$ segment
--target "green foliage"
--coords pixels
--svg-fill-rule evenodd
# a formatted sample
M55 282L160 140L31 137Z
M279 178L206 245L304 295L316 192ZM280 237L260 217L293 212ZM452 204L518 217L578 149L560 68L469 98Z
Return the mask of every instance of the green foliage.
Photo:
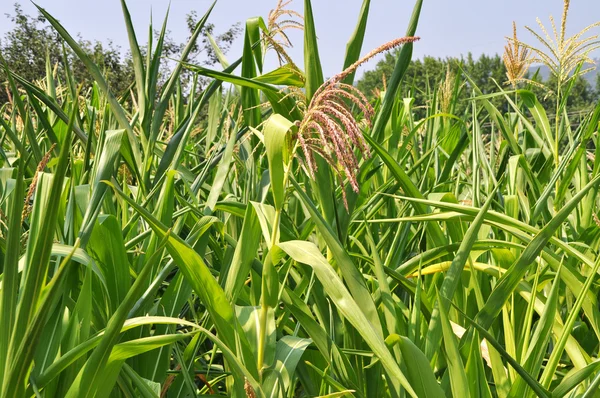
M600 104L581 80L571 79L561 87L561 102L533 84L506 91L500 57L411 61L414 37L384 60L358 84L364 91L380 90L367 107L356 88L335 81L323 82L312 2L304 0L304 72L289 65L263 71L266 51L285 52L271 40L285 22L272 15L297 18L281 1L270 18L251 17L245 24L243 53L230 63L222 55L232 35L213 39L210 18L214 4L201 16L190 15L190 39L177 50L182 60L172 61L166 19L157 35L151 25L147 47L141 46L125 0L121 1L131 54L123 84L130 88L127 99L119 95L108 66L83 41L74 39L48 11L40 8L43 19L24 18L9 36L21 44L28 26L36 47L57 43L35 75L26 75L9 50L2 65L11 100L0 107L0 397L184 397L207 396L256 397L553 397L598 395L599 375L600 163ZM360 63L371 1L364 0L343 64ZM342 173L317 136L299 134L315 117L336 157L353 154L358 163ZM225 69L197 65L196 57L208 48ZM423 2L417 0L405 35L416 35ZM313 178L306 163L313 149L318 167ZM355 68L340 74L351 83ZM357 146L356 134L368 144L368 150ZM307 95L325 102L310 106ZM389 73L386 86L381 85L381 73Z
M506 81L506 70L500 55L489 56L484 54L475 59L470 53L465 57L455 58L451 57L445 59L428 56L415 60L410 64L400 90L402 96L414 98L416 107L423 108L431 106L431 92L440 91L448 70L455 75L460 75L460 69L464 70L473 80L482 93L487 94L496 93L498 88L497 84L504 85ZM373 70L366 71L358 82L358 87L366 94L375 97L383 89L385 84L391 77L398 51L384 55L383 59L379 61ZM600 85L593 86L583 76L578 76L575 80L575 84L567 100L567 105L571 112L588 111L600 97ZM458 92L453 111L457 115L461 115L470 108L468 99L472 93L472 88L469 84L463 85L459 83ZM554 97L538 87L532 86L546 110L553 109L556 101ZM491 102L502 112L506 112L510 110L509 104L500 97L494 97ZM548 86L555 86L556 78L550 74L545 81ZM535 77L538 68L534 65L527 74L531 77ZM420 108L416 114L423 117L427 112ZM534 80L541 80L541 75Z

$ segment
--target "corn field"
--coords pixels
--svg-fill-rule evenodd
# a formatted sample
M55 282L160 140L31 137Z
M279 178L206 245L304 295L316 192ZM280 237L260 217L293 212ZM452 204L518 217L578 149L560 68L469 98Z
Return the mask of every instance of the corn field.
M423 0L416 0L412 14L399 19L397 38L374 49L362 48L371 1L364 0L339 73L326 79L322 72L311 0L305 0L302 14L287 9L289 2L279 1L270 14L245 21L242 57L229 60L214 43L221 65L213 70L186 60L215 4L199 20L180 60L166 59L162 53L167 23L149 27L148 38L137 38L125 0L121 1L136 78L125 93L113 92L101 70L50 12L39 10L95 80L89 88L77 82L70 70L48 63L45 79L28 82L1 60L10 100L0 106L0 398L43 397L343 397L600 397L599 217L600 153L600 104L574 120L566 104L573 77L584 74L589 52L598 46L595 24L568 38L565 34L569 1L559 23L529 29L541 42L528 44L509 34L505 55L508 82L497 82L497 93L483 94L466 73L448 74L438 87L426 87L428 102L422 104L398 94L418 40L418 26ZM357 69L375 55L398 48L396 66L384 89L371 99L354 86ZM546 110L533 90L543 84L529 79L525 71L535 62L545 63L557 77L544 93L555 100L555 108ZM290 59L288 29L303 31L304 60ZM455 113L458 92L470 92L467 112ZM269 53L278 57L281 67L266 71L264 60ZM509 104L508 112L491 104L499 96ZM173 64L168 76L160 75L165 63ZM425 117L415 118L416 108L425 109Z

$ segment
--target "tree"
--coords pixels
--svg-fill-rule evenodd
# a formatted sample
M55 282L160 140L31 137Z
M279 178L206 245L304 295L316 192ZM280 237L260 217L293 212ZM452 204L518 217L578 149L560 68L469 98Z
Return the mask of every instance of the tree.
M469 53L466 57L445 59L426 56L422 59L416 59L409 65L400 89L400 96L414 96L417 116L422 116L426 113L420 108L428 105L429 94L439 87L444 80L448 69L456 76L460 76L462 69L474 82L477 87L485 94L498 92L498 85L506 89L506 71L502 58L498 55L489 56L485 54L476 59ZM386 81L392 76L398 52L388 53L376 66L374 70L365 72L363 76L358 82L358 87L368 95L373 96L383 89ZM595 91L586 79L579 77L575 82L568 100L569 109L584 109L595 103L600 95L600 79ZM468 99L472 94L472 89L470 85L465 83L459 93L454 113L459 114L466 111L469 104ZM543 105L549 109L553 107L552 96L533 87ZM509 111L509 104L501 95L490 99L497 108L505 112Z
M415 98L415 103L417 107L427 106L426 101L430 98L429 94L435 90L445 78L448 70L456 76L460 75L462 68L473 80L479 89L486 93L497 92L497 87L494 80L502 85L506 79L505 69L501 59L498 55L492 56L483 55L475 60L470 52L466 58L448 58L444 59L428 56L412 61L408 68L400 89L400 94L404 96L410 95ZM373 71L367 71L358 83L358 87L370 96L384 88L384 82L389 79L393 71L398 51L386 55L384 59L379 62ZM468 84L460 89L459 100L455 113L461 113L467 109L466 99L472 94ZM492 99L499 106L502 102L502 98Z

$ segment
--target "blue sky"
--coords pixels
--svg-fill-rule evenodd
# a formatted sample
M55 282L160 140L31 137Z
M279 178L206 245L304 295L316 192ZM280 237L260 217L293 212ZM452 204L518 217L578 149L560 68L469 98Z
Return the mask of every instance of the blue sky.
M475 55L501 53L505 42L504 36L512 34L512 20L516 21L522 39L530 39L523 28L524 24L537 28L536 17L549 27L549 14L559 21L562 11L562 0L425 0L417 33L423 39L415 45L415 56L432 55L441 57L457 56L471 52ZM111 40L123 48L128 46L119 0L37 0L38 4L45 8L54 16L73 34L80 33L83 38L90 40ZM355 26L362 0L312 0L315 17L321 58L325 75L330 76L341 70L346 43ZM413 0L372 0L369 23L363 49L363 53L391 39L403 36L413 5ZM274 7L276 0L219 0L210 18L219 31L253 16L267 16L270 9ZM165 0L127 0L140 39L145 36L151 11L156 25L161 23L170 2ZM169 26L173 39L183 41L187 34L184 16L193 9L201 16L212 2L207 0L171 0ZM600 19L600 0L572 0L569 18L568 33L572 33ZM4 13L12 13L13 0L0 0L0 36L11 27L10 21L4 17ZM297 44L290 52L292 58L302 62L302 33L291 33L291 39ZM237 58L241 53L242 41L238 40L229 52L229 59ZM25 11L33 16L36 12L34 6L28 1L20 1ZM302 12L303 0L294 0L291 7ZM374 67L375 59L361 69L362 71ZM277 62L273 59L268 59L267 67L274 67ZM600 57L600 52L596 51L593 56ZM593 34L600 34L598 27Z

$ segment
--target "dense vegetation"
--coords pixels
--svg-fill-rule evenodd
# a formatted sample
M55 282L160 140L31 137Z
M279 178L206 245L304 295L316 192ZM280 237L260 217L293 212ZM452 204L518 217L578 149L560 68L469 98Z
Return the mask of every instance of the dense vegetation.
M459 58L452 57L444 59L429 56L412 61L407 70L400 89L400 95L415 98L416 104L426 104L430 94L445 78L448 72L454 75L461 75L461 69L468 73L477 86L483 93L490 94L498 91L498 84L505 86L506 82L506 67L500 55L489 56L484 54L475 59L471 53L466 56ZM600 98L600 74L596 73L596 79L578 75L575 79L574 85L568 97L568 107L570 113L591 111ZM364 93L372 95L383 89L387 80L391 77L397 56L397 51L386 54L373 70L366 71L358 82L358 86ZM527 76L538 81L554 81L554 76L548 73L547 68L543 65L532 65L527 72ZM469 84L465 84L458 95L457 100L456 114L461 114L469 108L469 97L473 95ZM532 87L540 102L546 110L551 110L554 106L552 98L536 87ZM502 97L491 98L492 103L503 112L511 111L510 104Z
M84 43L70 35L46 10L39 9L60 48L44 58L43 77L28 78L2 53L3 78L7 80L7 101L0 106L0 272L0 397L190 397L212 395L240 397L346 396L367 397L597 397L600 385L598 284L600 231L598 214L600 101L581 107L573 117L571 97L598 42L591 26L571 38L565 35L569 1L551 41L535 46L510 37L503 57L504 75L476 76L471 68L455 65L425 85L409 74L423 0L417 0L404 36L371 50L362 48L371 0L364 0L354 34L349 39L343 71L324 81L310 0L304 0L304 15L289 11L281 0L267 17L247 19L243 31L244 48L240 58L229 60L207 29L212 7L200 18L194 18L189 42L178 48L176 63L167 47L165 22L156 35L150 25L146 48L139 44L125 0L121 1L130 44L128 81L118 83ZM392 50L393 68L371 100L353 84L357 67L376 54ZM304 60L291 60L287 54L289 29L304 30ZM527 75L533 62L544 62L553 77L543 82ZM221 68L192 59L202 45L209 45ZM271 71L263 69L264 56L274 51L283 66Z

